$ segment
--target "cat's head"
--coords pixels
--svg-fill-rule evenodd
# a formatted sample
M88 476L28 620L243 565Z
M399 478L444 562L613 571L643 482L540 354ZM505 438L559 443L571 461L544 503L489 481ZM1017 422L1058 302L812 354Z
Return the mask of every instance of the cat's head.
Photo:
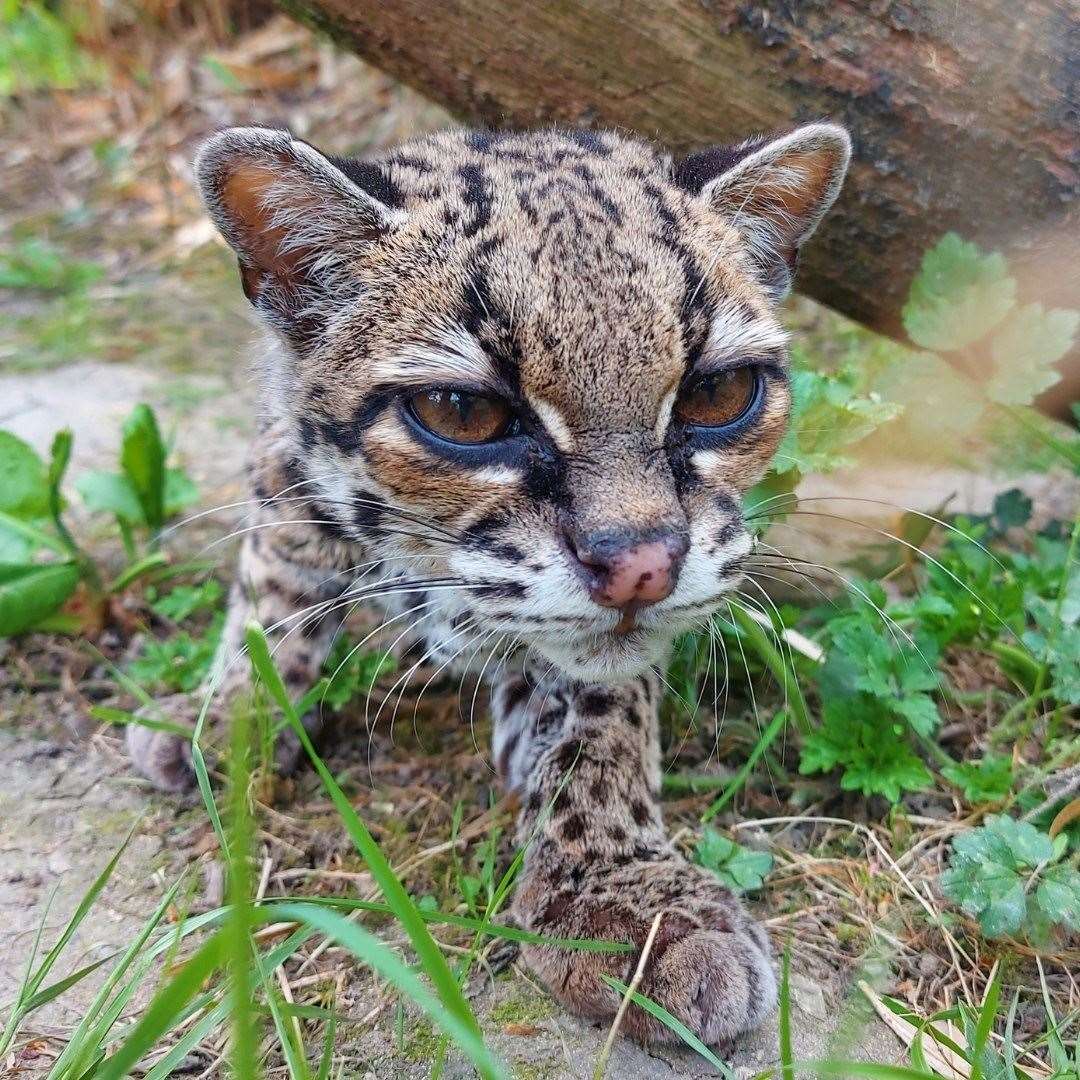
M838 195L851 150L844 130L816 123L778 138L695 154L678 163L644 143L613 134L559 129L511 135L453 131L411 144L375 162L332 159L282 131L254 128L227 129L210 139L197 160L198 179L214 221L238 255L245 292L282 344L270 366L267 409L293 430L296 460L319 514L416 575L447 580L425 593L440 618L519 640L571 675L597 680L627 677L659 659L672 636L704 620L736 584L751 542L740 511L740 496L761 477L785 429L789 410L786 337L774 309L789 288L799 249Z

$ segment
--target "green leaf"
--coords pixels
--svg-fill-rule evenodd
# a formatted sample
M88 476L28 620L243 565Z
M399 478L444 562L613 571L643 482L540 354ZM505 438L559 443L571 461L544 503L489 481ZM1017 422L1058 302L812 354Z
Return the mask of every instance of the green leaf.
M1026 883L1033 869L1052 858L1054 850L1051 840L1032 825L1003 815L988 817L984 825L960 835L954 842L950 868L941 876L942 891L966 912L978 919L984 933L989 937L1018 934L1029 920Z
M1045 310L1041 304L1033 303L1014 310L995 332L991 343L992 373L985 387L987 396L992 400L1005 405L1028 405L1041 393L1060 380L1062 374L1052 366L1070 349L1080 321L1080 312L1068 310Z
M22 520L33 520L46 516L49 510L48 497L48 478L45 466L38 454L25 442L9 432L0 430L0 510Z
M774 470L769 472L766 477L745 494L742 501L744 514L747 520L759 518L761 527L773 520L780 520L798 504L794 496L795 490L803 475L796 466L780 472Z
M713 872L725 884L735 892L742 893L760 889L773 864L773 857L768 853L745 848L711 828L706 828L694 851L694 861Z
M859 790L866 796L880 794L895 803L904 790L921 790L931 782L931 774L903 736L898 734L887 705L863 693L826 702L819 727L804 738L799 771L804 775L842 768L841 787L845 790Z
M1033 501L1018 488L1013 488L996 496L993 503L992 518L996 532L1005 533L1009 528L1024 526L1030 521L1033 509Z
M978 762L965 762L948 765L942 768L942 774L962 791L967 802L974 805L1000 800L1008 795L1012 784L1012 759L1005 755L988 754Z
M177 622L183 622L198 611L217 608L224 594L221 584L215 578L209 578L198 586L190 585L179 585L166 594L155 599L150 606L154 613Z
M910 339L923 348L938 351L959 350L983 338L1006 317L1015 302L1016 283L1007 273L1006 261L1000 253L985 254L974 244L965 241L955 233L948 233L924 255L920 269L912 283L908 300L902 311L903 323Z
M16 245L11 251L0 256L0 288L25 289L65 293L78 292L103 276L103 269L94 263L73 259L41 238L29 238Z
M10 528L4 523L0 521L0 562L17 563L27 563L37 546L26 534Z
M1038 904L1049 918L1055 922L1063 924L1073 932L1080 932L1080 873L1073 867L1063 864L1057 864L1047 868L1043 874L1035 895Z
M159 530L165 519L165 468L166 450L153 412L146 404L138 404L123 424L121 455L122 470L135 492L146 523L153 530Z
M197 486L183 470L172 468L165 470L164 493L164 511L166 517L170 517L189 506L198 502L199 495Z
M396 670L397 664L396 659L384 650L362 650L346 635L337 638L323 666L326 678L316 699L334 712L340 712L352 700L366 696L377 679Z
M224 613L217 612L204 632L197 636L184 631L160 639L148 637L144 643L141 652L127 667L127 673L140 684L157 689L185 692L194 691L203 681L213 661L224 621Z
M31 628L61 607L74 591L80 578L79 567L73 562L34 565L0 563L0 637L16 635Z
M92 470L80 475L74 485L90 511L111 513L129 524L145 524L146 519L137 492L127 477L117 473L98 470Z
M920 693L909 697L897 699L891 702L892 711L905 719L916 733L923 736L930 736L936 729L941 718L936 703L926 694Z

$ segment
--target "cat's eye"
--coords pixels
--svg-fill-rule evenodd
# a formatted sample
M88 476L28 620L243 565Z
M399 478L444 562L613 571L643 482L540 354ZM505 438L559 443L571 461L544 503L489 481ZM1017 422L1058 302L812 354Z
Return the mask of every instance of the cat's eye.
M476 445L494 441L508 434L514 419L510 406L501 399L454 388L435 388L413 394L408 403L411 413L421 425L439 437L459 444Z
M757 395L759 377L755 369L748 365L709 374L691 384L680 396L674 408L675 415L682 423L701 427L718 428L733 424L750 409Z

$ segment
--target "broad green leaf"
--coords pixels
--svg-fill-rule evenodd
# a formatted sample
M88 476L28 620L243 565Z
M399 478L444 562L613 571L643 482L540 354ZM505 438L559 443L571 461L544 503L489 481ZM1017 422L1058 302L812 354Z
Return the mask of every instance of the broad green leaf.
M93 470L80 475L74 485L90 511L111 513L130 524L144 524L146 519L137 493L127 476L112 472Z
M159 529L165 520L166 450L153 412L146 404L138 404L123 424L121 455L122 469L135 492L143 512L144 519L151 529Z
M65 563L27 564L0 563L0 637L15 635L32 628L43 619L61 607L74 591L80 578L80 570L74 562Z
M986 394L992 400L1005 405L1028 405L1042 392L1060 380L1062 374L1052 366L1070 349L1080 322L1080 312L1065 310L1045 310L1041 304L1033 303L1014 310L995 332L991 342L992 374L986 385Z
M187 507L197 503L199 498L197 486L183 470L170 468L165 470L164 493L164 511L166 517L171 517Z
M1000 815L988 817L983 826L961 834L954 842L951 863L941 880L943 893L977 919L987 937L1018 934L1024 927L1034 931L1033 914L1028 905L1027 883L1033 870L1053 857L1054 848L1050 838L1029 823ZM1049 896L1056 895L1052 886Z
M911 340L921 347L936 351L960 350L986 336L1003 320L1015 303L1016 283L1008 274L1005 259L1000 253L984 254L975 244L965 241L955 233L948 233L924 255L920 269L913 281L902 314L904 326Z
M17 563L23 563L28 562L37 545L33 544L27 535L17 531L0 522L0 562Z
M711 828L706 828L694 851L694 861L713 872L725 884L735 892L741 893L760 889L773 864L773 857L768 853L745 848Z
M1046 868L1036 892L1036 901L1048 917L1055 922L1063 924L1073 932L1080 932L1080 873L1074 868L1065 864L1057 864Z
M43 517L48 514L48 477L45 466L38 454L25 442L10 432L0 430L0 510L20 519L33 520Z

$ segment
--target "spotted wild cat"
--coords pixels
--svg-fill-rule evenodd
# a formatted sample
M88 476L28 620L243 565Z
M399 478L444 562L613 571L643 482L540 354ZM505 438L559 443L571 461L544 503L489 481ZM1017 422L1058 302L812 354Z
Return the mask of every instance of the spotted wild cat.
M790 285L797 253L838 194L851 149L843 129L815 123L778 138L696 153L680 161L643 142L611 133L558 129L509 135L459 130L425 138L372 162L332 158L279 130L237 127L212 136L197 159L197 176L212 219L237 254L244 291L269 330L261 362L261 412L250 472L258 513L244 540L218 667L227 695L245 668L228 663L250 618L266 627L290 690L299 695L315 678L347 607L364 599L378 606L416 658L498 672L491 687L495 762L505 786L521 794L520 841L532 835L512 910L523 927L549 935L643 942L657 912L664 912L640 989L711 1043L754 1027L774 1006L776 987L768 938L715 876L683 860L666 839L661 817L658 673L673 637L703 621L736 585L752 543L740 513L740 496L761 476L785 429L789 408L786 338L774 310ZM618 1000L597 973L628 979L637 958L528 945L524 956L562 1004L586 1018L609 1018ZM190 783L188 743L165 733L129 728L134 766L164 789ZM644 1042L667 1039L666 1027L634 1008L625 1027ZM294 763L297 743L278 747L283 768ZM188 718L194 704L174 700L171 710Z

